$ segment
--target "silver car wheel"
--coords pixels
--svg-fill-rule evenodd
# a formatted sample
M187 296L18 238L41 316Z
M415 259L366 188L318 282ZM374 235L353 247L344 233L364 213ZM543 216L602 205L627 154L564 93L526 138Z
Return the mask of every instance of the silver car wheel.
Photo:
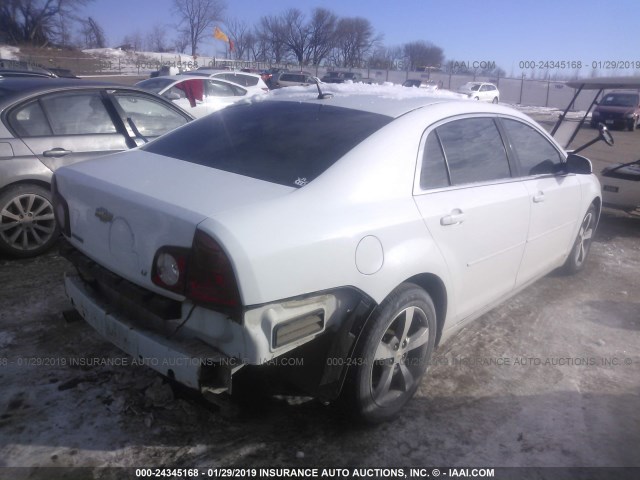
M386 407L394 403L403 396L413 393L415 383L421 378L426 366L430 333L426 313L418 307L408 307L402 311L390 322L379 343L375 353L370 377L371 397L376 404L381 407Z
M588 254L594 231L594 220L595 218L593 210L589 210L585 216L579 230L576 248L575 251L575 262L576 266L581 267L586 260Z
M25 253L40 250L51 242L56 229L53 207L50 200L41 195L29 192L11 197L0 206L0 238L6 250Z

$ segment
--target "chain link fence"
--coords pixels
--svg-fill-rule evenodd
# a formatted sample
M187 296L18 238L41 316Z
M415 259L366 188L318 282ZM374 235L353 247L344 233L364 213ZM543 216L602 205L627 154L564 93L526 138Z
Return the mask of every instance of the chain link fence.
M330 71L341 71L358 72L364 77L378 83L390 82L396 84L400 84L409 79L418 79L436 84L439 88L455 91L466 82L477 81L494 83L499 89L501 103L564 109L569 103L576 91L561 81L539 80L525 78L489 77L461 74L449 74L437 71L427 72L417 72L397 70L363 69L350 69L315 66L302 67L283 64L277 65L266 63L218 59L211 57L198 57L194 60L191 56L183 54L157 54L149 55L115 50L116 54L108 55L95 54L91 56L79 57L63 57L23 56L20 60L43 66L70 69L75 75L83 76L128 75L147 76L164 65L190 70L200 67L218 67L246 68L259 71L272 67L283 67L293 71L306 71L320 78ZM586 110L594 97L585 93L579 97L573 107L576 110Z

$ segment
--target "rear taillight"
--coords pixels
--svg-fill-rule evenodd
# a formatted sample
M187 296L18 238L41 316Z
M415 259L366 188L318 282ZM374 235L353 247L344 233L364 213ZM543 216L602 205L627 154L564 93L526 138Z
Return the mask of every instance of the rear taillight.
M186 296L196 303L211 307L226 307L235 308L241 306L241 302L236 278L228 256L217 242L202 231L197 230L195 234L188 267L188 275L186 287Z
M57 184L55 174L52 179L51 187L53 208L56 221L63 234L68 238L71 236L69 212L68 204L59 192L57 188Z
M188 262L189 250L184 248L168 246L159 249L156 253L153 263L152 272L151 276L153 283L161 287L179 294L184 294L185 290L186 274L186 270Z

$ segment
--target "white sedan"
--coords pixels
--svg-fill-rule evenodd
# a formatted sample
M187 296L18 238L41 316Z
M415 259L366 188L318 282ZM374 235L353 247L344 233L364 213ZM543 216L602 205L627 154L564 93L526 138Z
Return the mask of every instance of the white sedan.
M267 84L263 81L262 76L258 74L246 72L231 70L205 69L200 69L182 73L183 75L193 77L203 77L221 80L225 80L240 85L249 91L249 94L258 94L265 93L269 91Z
M229 81L223 79L203 78L181 75L172 75L151 78L138 82L136 86L160 95L170 100L197 118L207 115L213 112L256 94L267 93L260 90L251 90Z
M66 291L74 306L95 329L118 347L167 377L204 392L225 393L248 373L262 375L284 392L303 392L329 402L342 396L358 417L373 422L392 418L415 393L434 349L449 335L557 267L573 273L583 268L600 214L600 186L586 157L565 153L546 132L526 115L505 107L417 94L421 90L360 86L352 92L333 86L334 95L303 87L225 109L169 133L137 150L58 169L53 188L57 218L68 243L65 254L76 266L78 274L65 277Z

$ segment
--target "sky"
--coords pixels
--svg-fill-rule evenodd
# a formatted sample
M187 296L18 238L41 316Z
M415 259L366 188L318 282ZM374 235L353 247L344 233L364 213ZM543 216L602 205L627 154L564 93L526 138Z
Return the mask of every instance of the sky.
M581 76L588 76L595 61L601 75L618 75L640 73L640 52L636 35L640 18L640 0L619 0L610 4L599 0L447 0L405 0L401 2L390 0L329 0L321 1L289 0L226 0L228 17L244 21L253 26L263 16L278 15L290 8L298 8L308 16L315 7L329 8L340 17L359 16L369 19L377 34L382 34L382 43L390 48L421 39L443 48L445 58L470 62L494 62L508 74L520 75L525 62L534 62L536 67L545 68L544 62L582 62ZM94 0L78 14L92 17L103 27L110 46L116 46L126 35L138 30L143 35L158 23L167 29L169 39L173 37L177 20L171 0ZM203 56L222 56L225 50L220 41L208 40L200 49ZM559 63L553 70L569 76L574 70ZM219 26L224 32L224 23Z

